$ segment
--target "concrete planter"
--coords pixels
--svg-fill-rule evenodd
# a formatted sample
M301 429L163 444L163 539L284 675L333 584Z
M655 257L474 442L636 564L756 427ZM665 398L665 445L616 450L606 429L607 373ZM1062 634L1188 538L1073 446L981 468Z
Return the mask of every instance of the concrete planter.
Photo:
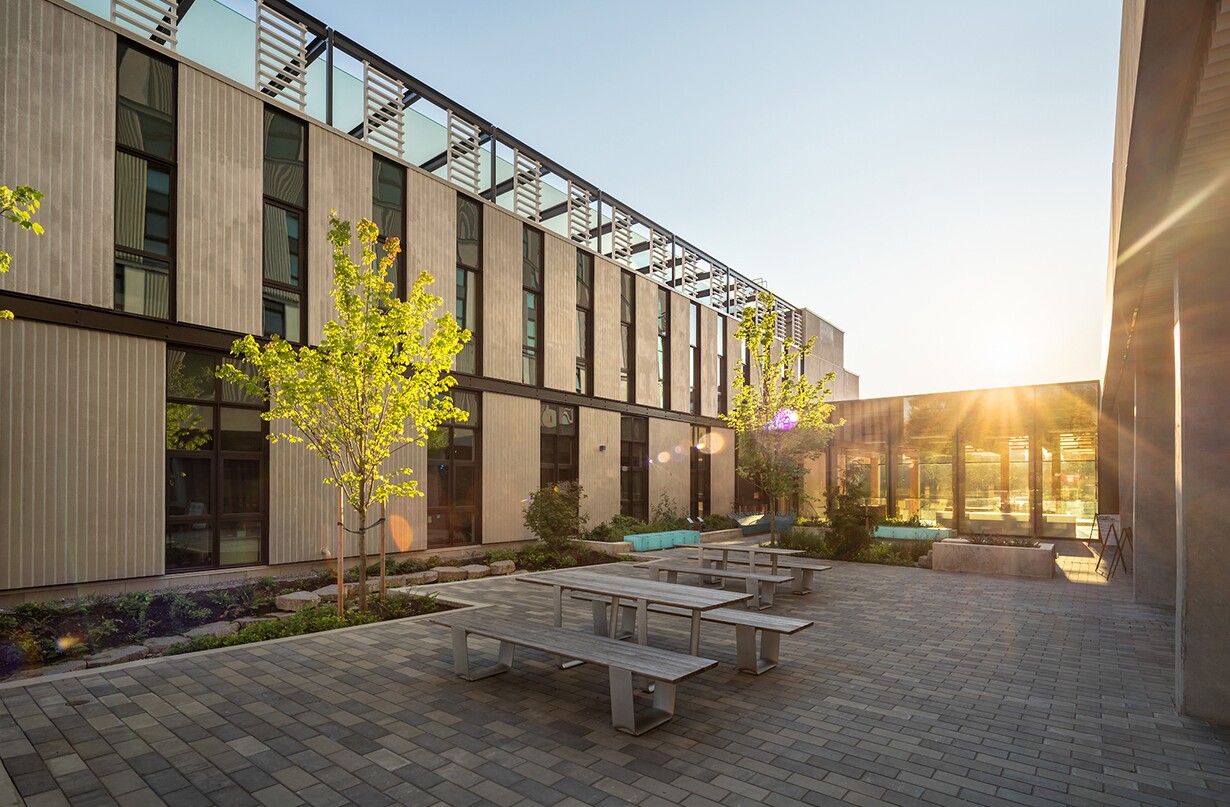
M700 532L693 530L673 530L660 532L625 536L625 541L631 544L635 551L640 552L671 548L678 545L693 544L700 544Z
M939 571L944 571L1042 578L1053 578L1055 565L1055 544L1043 543L1039 548L1000 546L972 544L964 539L947 539L934 543L931 554L932 569Z
M741 528L733 528L733 529L709 531L701 533L700 540L703 543L716 543L742 539L743 534Z
M580 545L586 549L616 557L629 554L633 551L632 544L626 541L616 542L605 542L601 541L579 540Z
M914 527L881 525L875 528L874 537L878 539L909 541L932 540L941 540L955 537L955 530L941 527Z

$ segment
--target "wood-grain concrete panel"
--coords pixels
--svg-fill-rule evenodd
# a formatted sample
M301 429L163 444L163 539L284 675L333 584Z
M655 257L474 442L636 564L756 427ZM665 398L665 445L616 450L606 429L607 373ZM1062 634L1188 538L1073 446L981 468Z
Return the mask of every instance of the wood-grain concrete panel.
M577 248L567 241L549 233L544 236L545 241L544 314L544 384L547 388L575 392L576 347L577 343L576 324L576 276Z
M711 456L711 512L728 513L734 511L735 487L735 434L732 430L723 428L713 428L709 439L713 450Z
M6 186L29 185L44 193L43 203L35 218L47 232L41 238L5 222L0 229L0 249L13 254L12 271L0 275L0 289L110 309L114 303L114 228L116 65L116 37L111 32L67 10L42 0L6 0L0 9L0 179Z
M447 313L455 313L456 293L456 190L438 179L411 169L407 169L407 237L402 245L405 260L408 284L412 284L421 272L428 272L434 280L427 288L442 299L442 304L435 316L439 317Z
M69 327L19 320L5 325L0 348L0 456L0 530L0 590L138 577L163 573L164 537L165 348L160 342Z
M607 520L620 511L620 431L621 417L619 412L581 407L578 416L579 428L578 479L586 497L582 503L582 508L589 520L590 527Z
M721 315L707 305L701 305L700 310L700 361L701 365L700 376L700 415L708 417L717 417L719 359L717 349L718 327L718 319Z
M648 278L638 275L635 279L636 298L635 325L636 360L636 390L635 403L658 407L660 402L658 391L657 328L657 294L659 287Z
M482 403L483 422L481 434L482 524L483 544L534 539L525 527L522 511L526 497L538 488L540 479L540 402L533 399L489 393L484 393Z
M483 253L482 336L481 341L483 372L486 377L521 382L522 303L522 222L514 216L491 205L483 205Z
M255 98L214 77L182 65L179 69L179 135L176 293L178 318L184 322L242 333L262 333L262 207L263 183L262 104Z
M690 347L690 301L682 295L669 291L670 309L669 349L670 361L670 409L679 412L690 412L690 389L692 382L689 359Z
M649 422L649 493L650 515L658 507L664 494L678 513L686 515L690 508L690 483L691 425L685 422L671 421L650 417Z
M600 398L620 399L620 372L622 360L621 349L621 271L617 265L600 257L596 257L594 263L594 395Z

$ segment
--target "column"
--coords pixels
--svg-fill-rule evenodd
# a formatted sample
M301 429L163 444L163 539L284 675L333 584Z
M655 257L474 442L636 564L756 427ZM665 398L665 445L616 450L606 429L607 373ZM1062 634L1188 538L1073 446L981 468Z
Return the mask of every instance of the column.
M1173 607L1175 603L1176 551L1175 472L1175 390L1173 330L1174 316L1173 299L1167 298L1142 308L1133 338L1135 365L1134 471L1132 496L1134 553L1133 567L1136 602Z

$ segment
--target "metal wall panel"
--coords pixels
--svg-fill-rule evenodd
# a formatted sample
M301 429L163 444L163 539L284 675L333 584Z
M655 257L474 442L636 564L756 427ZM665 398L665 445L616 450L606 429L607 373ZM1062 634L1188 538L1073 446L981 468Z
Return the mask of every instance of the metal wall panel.
M37 218L47 232L41 238L5 222L0 229L0 248L13 254L12 271L0 275L0 289L111 309L114 301L114 177L115 167L116 35L71 12L41 0L8 0L0 4L0 175L0 181L11 187L30 184L45 195Z
M597 256L594 262L594 395L599 397L617 400L620 396L621 338L620 308L621 304L621 271L615 264Z
M522 514L523 502L529 494L538 488L540 476L540 404L537 400L485 392L482 401L482 458L481 465L482 493L482 535L484 544L510 541L531 540L535 537L525 529Z
M708 417L717 417L718 385L718 355L717 351L718 321L720 314L709 307L702 305L700 309L700 356L701 368L700 391L700 415Z
M689 391L691 380L689 363L690 341L690 301L682 295L670 291L670 339L669 343L670 367L669 377L670 387L670 409L679 412L690 412L690 400Z
M522 222L514 216L491 205L483 205L483 239L482 350L483 374L488 377L521 382L522 304Z
M576 345L576 246L548 232L545 236L544 307L544 384L547 388L575 392Z
M0 350L0 496L0 590L156 575L163 572L165 396L164 346L161 342L19 320L4 324Z
M360 218L371 218L373 212L372 197L372 151L341 133L309 122L308 129L308 207L304 232L307 248L307 294L308 340L315 345L322 339L324 323L337 315L330 294L333 281L333 248L327 239L330 210L335 210L341 219L350 221L352 225L352 257L357 260L361 251L357 245L357 233L353 233L353 227Z
M607 520L620 511L620 430L621 416L619 412L581 407L578 417L579 423L579 481L586 497L582 503L583 512L588 516L590 527Z
M182 65L179 69L179 138L177 234L177 311L180 321L243 333L262 333L262 204L263 184L262 103L224 82Z
M635 280L636 294L636 334L636 403L657 407L659 403L657 387L657 291L659 286L643 276L638 275Z
M649 495L650 515L657 508L664 494L668 497L678 513L686 516L690 503L690 469L691 425L685 422L671 421L650 417L649 422Z
M712 512L727 513L734 511L735 485L735 434L731 429L713 428L710 440L714 448L711 458L711 482Z

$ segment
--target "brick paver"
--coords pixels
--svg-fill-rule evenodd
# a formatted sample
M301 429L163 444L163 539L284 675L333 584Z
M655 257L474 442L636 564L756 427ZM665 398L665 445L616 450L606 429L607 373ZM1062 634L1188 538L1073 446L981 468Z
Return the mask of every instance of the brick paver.
M731 632L708 625L701 650L722 665L681 685L676 720L637 739L611 729L605 670L588 667L560 671L542 654L520 651L514 671L472 684L453 677L449 632L422 621L394 623L69 675L62 679L0 686L0 804L340 805L741 805L745 804L1230 805L1230 731L1174 714L1173 614L1132 603L1130 576L1105 583L1083 558L1062 558L1064 574L1051 581L946 574L926 570L836 563L809 597L780 595L772 612L815 619L815 628L784 640L780 668L759 678L736 673ZM442 595L519 607L528 619L550 620L547 591L505 577L437 587ZM682 651L686 646L686 621L659 618L650 624L653 643ZM571 605L567 622L580 630L588 624L588 607ZM608 574L645 575L624 565L601 568Z

